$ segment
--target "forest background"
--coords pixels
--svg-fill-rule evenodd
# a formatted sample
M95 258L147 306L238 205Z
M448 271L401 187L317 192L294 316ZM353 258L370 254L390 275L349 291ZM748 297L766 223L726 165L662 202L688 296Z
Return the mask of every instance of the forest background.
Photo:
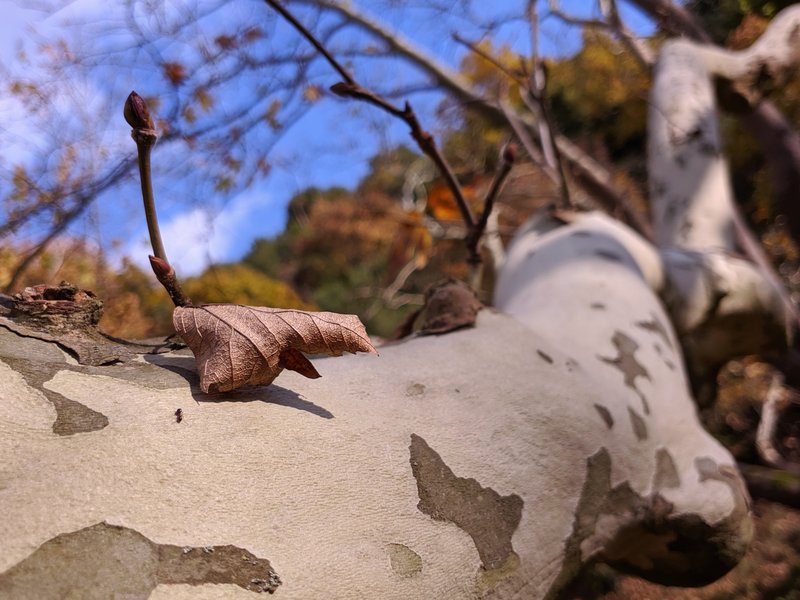
M338 80L304 43L259 2L139 2L120 3L119 11L80 2L17 6L19 19L31 25L24 38L4 42L0 102L0 286L10 294L32 284L67 281L95 292L106 303L101 327L112 336L142 339L171 333L171 303L146 269L145 223L139 204L134 148L121 115L122 102L132 87L148 99L162 137L154 155L156 195L163 213L165 245L193 300L327 310L358 314L372 334L386 338L422 303L426 288L443 277L468 278L460 213L445 183L408 138L404 128L370 107L340 100L326 89ZM609 171L628 211L647 219L646 126L650 72L628 44L599 24L603 11L591 2L540 3L540 39L553 127ZM434 132L476 210L490 184L509 131L450 95L385 42L311 2L298 2L297 13L367 83L395 101L410 99L421 118ZM486 97L501 97L515 108L524 104L519 80L527 78L531 47L523 2L494 3L385 1L358 5L433 53ZM795 302L800 301L800 255L759 147L734 114L723 113L722 126L735 195L746 218ZM762 537L739 572L698 597L789 597L800 578L800 516L778 505L758 504ZM722 392L714 405L703 409L704 424L744 463L760 463L754 443L760 410L772 373L770 365L750 359L729 364L719 375ZM717 45L746 48L762 33L773 14L792 2L757 0L688 1L685 6ZM504 243L533 211L560 201L562 191L538 159L522 153L497 201L495 231ZM654 52L669 33L648 15L622 2L620 15L639 43ZM794 77L770 96L789 122L800 126L800 79ZM606 594L670 594L606 573ZM782 448L791 459L800 457L800 425L795 417L781 433ZM596 208L597 200L568 180L576 205ZM487 269L480 292L483 300L491 298L491 271Z

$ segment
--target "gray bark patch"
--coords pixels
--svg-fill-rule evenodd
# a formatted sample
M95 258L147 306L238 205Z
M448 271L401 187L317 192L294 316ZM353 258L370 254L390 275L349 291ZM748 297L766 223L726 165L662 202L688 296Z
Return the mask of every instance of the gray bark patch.
M639 441L644 440L648 438L648 432L646 424L643 418L635 411L628 406L628 411L634 433Z
M680 487L680 478L672 456L666 448L659 448L656 452L656 468L653 481L653 489L658 490Z
M609 429L613 428L614 422L613 418L610 412L606 407L599 404L594 404L594 408L595 408L606 425Z
M424 384L418 383L414 383L409 385L406 389L405 395L410 397L413 396L418 396L424 394L426 387Z
M635 354L639 347L638 343L626 334L620 331L615 331L612 341L617 350L617 356L613 358L598 356L599 360L616 368L622 372L625 385L635 391L642 401L643 407L646 415L650 413L649 406L643 392L637 387L636 383L637 377L642 377L646 379L651 380L649 373L645 367L637 360Z
M545 598L555 598L580 572L584 565L599 560L625 572L632 573L654 582L667 585L690 586L706 585L722 576L736 564L746 550L748 535L741 529L748 526L747 515L732 515L723 522L710 525L699 514L689 513L674 514L674 506L657 493L643 496L634 491L626 480L612 487L611 482L612 463L608 449L602 448L587 459L585 479L576 510L571 534L565 541L561 569ZM710 478L725 477L710 459L698 459L698 471ZM595 552L586 555L582 549L583 542L598 535L602 545L590 544L585 549L593 548ZM618 529L609 531L609 518L598 533L598 523L601 517L612 517ZM673 479L669 474L663 474L664 482ZM660 460L672 462L668 454Z
M403 544L392 543L388 545L388 551L391 567L394 573L405 578L412 577L422 572L423 564L421 557L415 552Z
M23 377L28 385L42 393L53 405L56 411L56 419L52 426L53 432L58 435L65 436L101 430L109 424L108 418L103 414L45 387L44 383L52 379L58 371L66 368L66 364L58 364L43 362L32 362L24 359L4 357L4 360L12 369Z
M457 477L437 453L418 435L412 433L410 447L410 463L417 485L419 498L418 509L435 520L452 522L471 536L477 548L484 570L500 569L514 552L511 539L521 520L523 501L517 494L502 496L492 489L481 486L475 479Z
M59 535L42 544L33 554L0 575L0 598L34 598L45 600L68 598L96 599L115 598L147 598L158 584L232 584L254 592L274 592L281 582L268 560L257 557L248 551L231 545L196 548L156 544L135 530L103 522L74 532Z

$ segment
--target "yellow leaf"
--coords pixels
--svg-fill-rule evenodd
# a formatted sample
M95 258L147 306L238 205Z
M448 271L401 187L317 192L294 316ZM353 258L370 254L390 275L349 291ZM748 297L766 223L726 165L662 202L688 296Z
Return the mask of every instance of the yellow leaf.
M194 94L195 98L199 104L203 112L208 112L212 108L214 104L214 100L212 96L205 90L199 87Z

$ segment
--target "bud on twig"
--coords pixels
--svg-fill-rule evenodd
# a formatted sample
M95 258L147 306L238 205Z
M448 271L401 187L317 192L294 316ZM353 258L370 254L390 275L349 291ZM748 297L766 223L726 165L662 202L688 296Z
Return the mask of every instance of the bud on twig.
M170 264L167 261L155 256L149 255L148 257L153 271L159 281L172 278L175 276L174 270Z
M170 264L162 258L150 255L148 256L152 269L158 280L166 290L176 307L177 306L186 306L191 305L191 301L184 293L181 287L174 270Z
M512 164L516 161L518 150L518 146L515 144L510 142L506 144L502 151L502 159L506 162Z
M345 82L340 82L333 85L329 88L331 92L341 97L346 97L351 96L354 88L352 84Z
M155 127L144 99L133 90L129 95L124 106L124 117L128 124L134 129L145 129L154 130Z

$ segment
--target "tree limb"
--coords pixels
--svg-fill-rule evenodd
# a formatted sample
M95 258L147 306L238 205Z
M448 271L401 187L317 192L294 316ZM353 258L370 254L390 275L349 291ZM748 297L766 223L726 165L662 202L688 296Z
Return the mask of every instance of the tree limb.
M429 75L467 107L492 122L510 126L500 106L481 96L464 77L437 61L401 34L389 30L348 3L331 0L292 0L298 4L318 6L336 13L380 39L399 55L404 57ZM636 212L614 186L611 173L563 135L557 135L554 140L566 161L577 183L582 187L606 210L614 214L648 239L652 239L652 230L649 223ZM521 119L534 136L538 137L535 123L528 119Z
M759 145L766 160L771 177L776 204L786 216L789 233L796 244L800 247L800 202L797 202L797 191L800 187L800 134L782 114L772 102L760 98L757 102L748 106L740 115L741 123ZM663 30L673 35L686 36L698 42L709 44L714 43L697 19L685 9L669 0L628 0L656 20Z

